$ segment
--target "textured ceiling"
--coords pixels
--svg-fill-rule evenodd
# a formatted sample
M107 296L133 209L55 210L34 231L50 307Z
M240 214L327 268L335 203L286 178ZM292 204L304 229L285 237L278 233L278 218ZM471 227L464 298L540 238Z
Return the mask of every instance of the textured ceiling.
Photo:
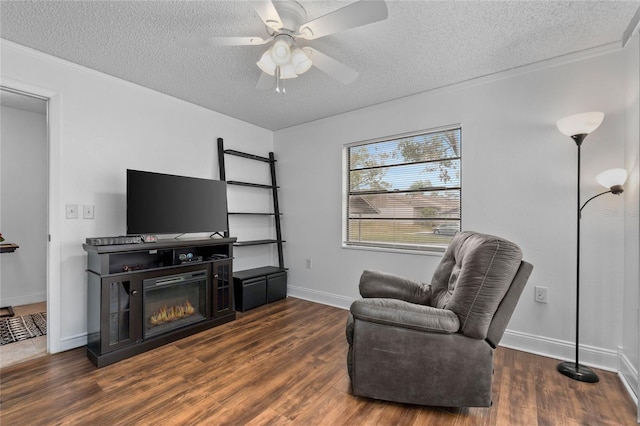
M4 1L0 3L0 36L5 39L141 85L272 130L276 130L505 70L611 43L620 43L640 5L639 1L387 1L389 16L387 20L298 44L309 45L360 72L357 81L345 86L315 68L295 79L287 80L287 95L254 89L261 72L255 64L266 47L260 46L186 48L176 41L185 36L266 36L265 26L249 3L242 1ZM301 1L310 20L347 5L352 1Z

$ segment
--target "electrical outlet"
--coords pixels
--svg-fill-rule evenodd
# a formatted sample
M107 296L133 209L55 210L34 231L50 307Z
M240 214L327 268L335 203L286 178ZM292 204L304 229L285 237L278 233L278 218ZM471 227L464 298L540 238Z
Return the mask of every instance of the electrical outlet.
M76 204L67 204L65 205L66 219L77 219L78 217L78 205Z
M83 208L83 218L86 219L94 219L94 205L84 205Z
M311 269L312 267L312 260L310 259L306 259L306 267L307 269Z
M534 297L535 295L535 301L541 303L548 303L548 288L546 287L536 286L534 290L535 292Z

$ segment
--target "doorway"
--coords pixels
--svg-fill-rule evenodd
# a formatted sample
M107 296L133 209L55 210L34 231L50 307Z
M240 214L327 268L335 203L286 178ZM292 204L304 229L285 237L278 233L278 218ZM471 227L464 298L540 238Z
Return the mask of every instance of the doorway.
M4 250L0 255L0 308L12 308L0 312L8 318L24 318L27 324L31 314L44 314L46 319L48 292L47 272L48 258L48 196L49 192L48 127L48 98L0 86L0 126L1 130L0 145L0 231L5 245L9 244L13 250ZM0 345L0 368L29 359L45 355L48 351L47 335L20 340L26 335L19 335L17 341ZM41 333L42 326L35 333L26 333L30 336Z

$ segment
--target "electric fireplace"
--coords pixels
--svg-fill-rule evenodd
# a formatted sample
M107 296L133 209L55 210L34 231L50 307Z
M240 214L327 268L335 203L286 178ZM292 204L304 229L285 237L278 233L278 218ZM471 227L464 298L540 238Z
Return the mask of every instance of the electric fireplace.
M162 240L148 243L103 245L83 245L88 254L87 323L87 356L99 368L235 320L234 297L232 273L234 238L186 238Z
M206 308L208 275L206 270L143 280L143 313L144 317L143 334L144 338L151 337L204 320L207 315Z

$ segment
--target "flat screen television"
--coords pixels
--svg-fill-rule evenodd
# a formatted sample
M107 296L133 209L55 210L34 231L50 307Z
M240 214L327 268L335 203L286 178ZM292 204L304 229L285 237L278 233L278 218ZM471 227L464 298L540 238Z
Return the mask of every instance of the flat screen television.
M127 235L148 234L163 234L212 233L227 231L227 197L226 182L223 181L182 176L127 169Z

